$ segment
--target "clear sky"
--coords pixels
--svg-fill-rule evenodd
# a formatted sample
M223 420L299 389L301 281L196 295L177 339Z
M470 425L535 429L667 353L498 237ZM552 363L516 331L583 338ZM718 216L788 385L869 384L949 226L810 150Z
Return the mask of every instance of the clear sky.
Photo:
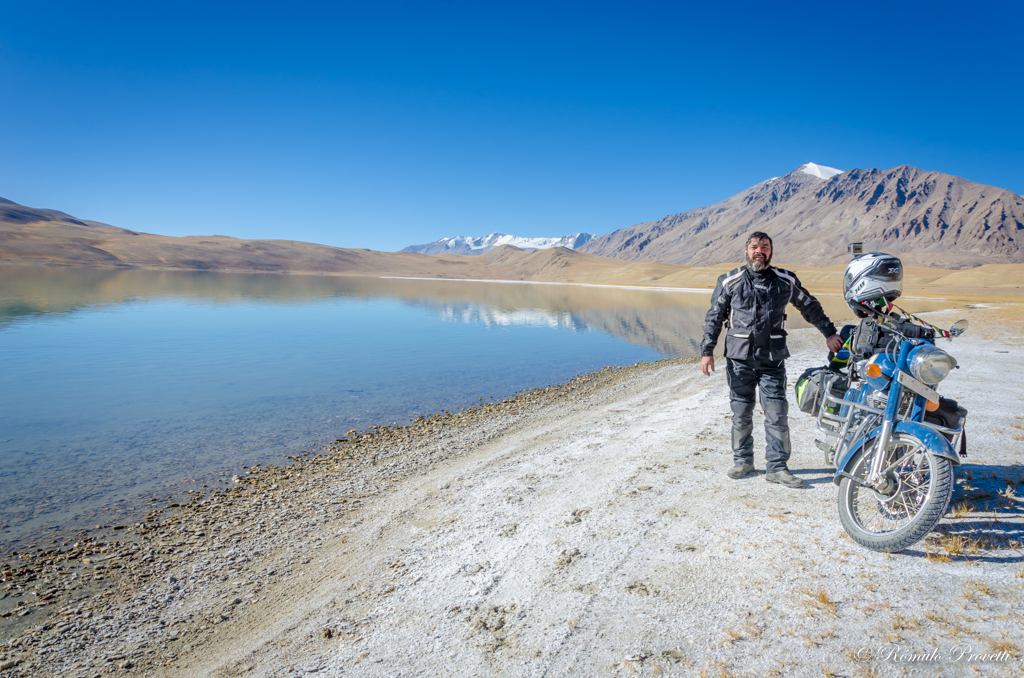
M600 234L720 200L809 161L842 169L913 165L1024 193L1024 50L1021 46L1024 2L974 2L577 3L407 0L351 3L224 3L0 2L0 197L136 230L171 235L220 234L249 238L280 238L388 250L457 235L558 236L583 230Z

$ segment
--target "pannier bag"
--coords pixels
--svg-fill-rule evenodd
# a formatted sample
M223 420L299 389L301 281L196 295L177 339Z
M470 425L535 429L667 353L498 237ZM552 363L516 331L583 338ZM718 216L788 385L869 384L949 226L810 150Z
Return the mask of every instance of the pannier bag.
M841 373L823 366L811 368L804 371L795 383L794 389L798 406L801 411L817 417L824 400L823 394L826 390L836 398L843 398L847 390L847 377ZM835 414L836 405L829 405L827 409L828 413Z
M926 412L924 416L924 421L954 430L964 428L968 411L958 404L957 400L940 397L938 410ZM967 457L966 440L966 430L960 435L959 446L959 455ZM952 445L955 440L954 434L942 433Z

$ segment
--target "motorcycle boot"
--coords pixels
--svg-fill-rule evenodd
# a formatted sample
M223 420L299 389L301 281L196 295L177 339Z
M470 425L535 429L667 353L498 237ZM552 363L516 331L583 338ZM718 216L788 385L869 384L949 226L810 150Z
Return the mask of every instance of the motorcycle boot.
M784 468L781 470L766 473L765 477L768 482L780 484L793 488L802 489L806 487L804 481L798 478L788 471L789 470Z
M740 479L754 472L755 470L753 464L749 462L736 464L731 470L727 472L728 477L735 479Z

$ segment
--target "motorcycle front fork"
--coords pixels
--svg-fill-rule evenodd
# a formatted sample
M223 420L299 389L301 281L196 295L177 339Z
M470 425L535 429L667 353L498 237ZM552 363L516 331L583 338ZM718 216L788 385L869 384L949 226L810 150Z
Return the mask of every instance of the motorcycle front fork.
M885 454L892 436L894 421L890 419L885 419L882 424L881 430L875 445L876 453L872 458L870 471L867 482L870 486L877 486L882 479L882 473L885 466L886 454Z

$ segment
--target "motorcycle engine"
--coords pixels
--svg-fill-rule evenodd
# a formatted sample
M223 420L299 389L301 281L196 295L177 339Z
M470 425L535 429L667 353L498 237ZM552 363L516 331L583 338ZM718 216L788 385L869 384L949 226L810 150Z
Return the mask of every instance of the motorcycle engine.
M901 401L897 413L897 419L903 419L908 415L915 399L915 394L906 389L902 395ZM876 391L868 395L865 399L866 404L875 408L884 410L888 404L888 393Z
M865 400L866 404L871 407L879 409L885 409L888 402L888 394L880 391L875 391L868 395Z

